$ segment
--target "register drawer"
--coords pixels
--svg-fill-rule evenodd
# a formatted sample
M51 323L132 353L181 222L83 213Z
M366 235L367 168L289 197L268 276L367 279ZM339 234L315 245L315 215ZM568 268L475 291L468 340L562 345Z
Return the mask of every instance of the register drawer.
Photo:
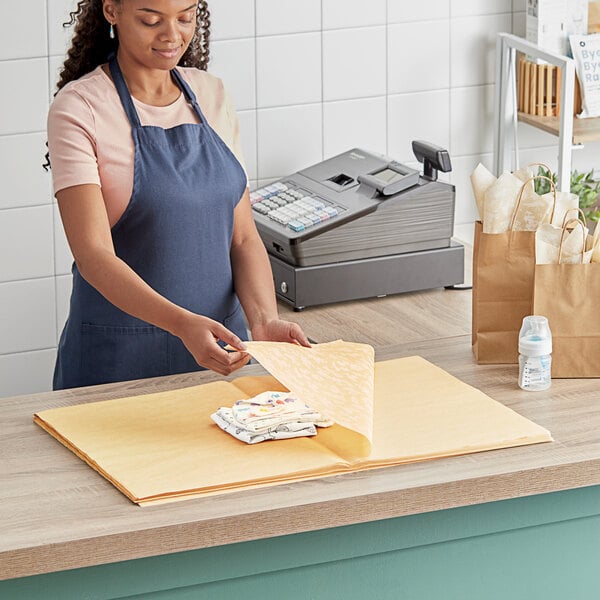
M269 254L271 263L277 296L297 310L316 305L443 287L462 283L464 278L464 246L453 241L448 247L431 250L358 260L303 267L295 267Z

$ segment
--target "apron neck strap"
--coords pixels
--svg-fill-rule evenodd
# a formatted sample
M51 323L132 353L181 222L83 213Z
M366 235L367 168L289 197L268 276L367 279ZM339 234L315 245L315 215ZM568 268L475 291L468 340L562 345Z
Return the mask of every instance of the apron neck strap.
M113 55L109 62L109 69L114 83L125 111L132 127L139 128L141 124L126 83L116 57L116 55Z
M186 97L187 101L192 107L198 116L201 123L205 122L204 116L200 108L195 95L192 89L184 79L178 70L176 68L171 71L172 78L178 85Z

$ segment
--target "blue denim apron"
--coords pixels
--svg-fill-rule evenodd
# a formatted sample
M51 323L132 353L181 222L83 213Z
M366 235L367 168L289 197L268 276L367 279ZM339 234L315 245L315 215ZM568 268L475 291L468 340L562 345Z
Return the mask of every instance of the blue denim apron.
M135 150L132 196L124 213L111 230L116 254L156 291L177 305L220 322L242 339L247 339L245 320L239 301L234 291L230 255L234 210L245 189L246 179L242 167L227 146L206 122L193 92L175 68L171 74L200 119L200 124L184 124L168 129L152 126L142 126L116 58L109 62L111 74L131 126ZM187 372L201 369L180 339L163 330L123 312L108 301L80 275L77 266L73 265L73 286L69 316L60 339L53 383L54 389L60 389Z

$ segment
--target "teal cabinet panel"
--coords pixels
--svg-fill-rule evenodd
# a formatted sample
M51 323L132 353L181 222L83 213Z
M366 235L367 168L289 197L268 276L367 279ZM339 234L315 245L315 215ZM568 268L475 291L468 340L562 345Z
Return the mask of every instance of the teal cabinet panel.
M268 573L196 586L134 596L135 600L257 599L261 598L339 600L507 600L582 600L600 597L599 541L600 537L600 518L595 518L592 523L589 519L552 526L542 526L515 531L505 536L495 534L398 551Z
M600 486L572 490L299 534L5 581L0 583L0 599L116 600L120 598L162 600L263 598L347 600L362 599L393 599L496 600L575 599L600 598Z

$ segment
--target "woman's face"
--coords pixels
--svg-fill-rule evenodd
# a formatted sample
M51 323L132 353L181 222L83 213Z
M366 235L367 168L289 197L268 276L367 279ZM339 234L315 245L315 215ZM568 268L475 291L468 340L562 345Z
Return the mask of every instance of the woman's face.
M197 0L103 0L104 13L107 20L115 25L119 43L119 54L133 61L142 67L153 69L169 70L175 67L191 41L195 32Z

